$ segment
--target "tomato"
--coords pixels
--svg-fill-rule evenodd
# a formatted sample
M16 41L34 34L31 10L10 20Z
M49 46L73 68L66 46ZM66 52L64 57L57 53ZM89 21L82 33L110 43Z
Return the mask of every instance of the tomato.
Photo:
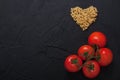
M74 55L69 55L66 59L64 63L64 65L67 71L70 72L75 72L79 71L81 64L82 66L82 61L80 57L76 55L72 54Z
M96 77L97 77L100 72L100 67L98 63L98 62L95 61L95 60L91 60L85 63L87 64L82 68L83 73L85 76L86 77L92 79Z
M85 45L81 46L78 50L78 54L82 60L86 60L87 57L93 54L94 54L94 49L90 46L88 45Z
M101 32L93 32L93 34L92 32L88 38L88 43L93 46L94 45L96 45L101 48L102 46L103 48L106 44L106 36Z
M111 63L113 59L113 55L112 51L108 48L101 48L101 50L100 48L96 54L97 56L97 61L99 62L100 66L107 66Z

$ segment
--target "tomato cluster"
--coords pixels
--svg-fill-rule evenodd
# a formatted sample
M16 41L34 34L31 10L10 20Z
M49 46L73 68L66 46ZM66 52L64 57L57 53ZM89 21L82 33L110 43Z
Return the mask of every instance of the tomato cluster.
M70 72L77 72L81 70L82 68L82 71L85 76L85 77L93 79L91 78L93 78L97 77L100 72L100 66L103 67L110 65L113 59L113 55L111 50L110 49L105 47L107 39L106 41L106 37L105 34L104 34L101 32L94 32L90 34L88 38L88 44L86 45L82 45L78 50L77 54L73 54L68 56L65 60L64 65L67 71Z

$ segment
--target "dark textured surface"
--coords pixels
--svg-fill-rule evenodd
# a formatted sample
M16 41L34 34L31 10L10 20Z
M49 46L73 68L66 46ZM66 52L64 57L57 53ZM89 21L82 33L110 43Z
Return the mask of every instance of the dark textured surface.
M119 39L120 33L120 4L119 6L120 1L118 0L0 0L0 80L90 80L83 76L82 72L76 73L77 74L67 73L66 71L63 64L65 57L69 55L69 54L76 53L78 48L83 44L87 44L87 39L88 35L94 31L101 31L105 33L108 39L107 47L109 47L113 52L114 56L113 63L108 67L102 68L100 75L95 79L93 80L120 80L120 45L120 37ZM78 25L74 22L70 16L70 8L76 6L80 6L84 8L88 7L91 5L97 7L99 11L99 15L96 22L87 30L84 32L80 29Z

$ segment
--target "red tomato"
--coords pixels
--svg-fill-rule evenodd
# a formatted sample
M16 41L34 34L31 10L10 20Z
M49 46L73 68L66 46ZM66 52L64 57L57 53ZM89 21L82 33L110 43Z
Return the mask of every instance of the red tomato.
M111 63L113 59L113 55L111 50L107 48L101 48L101 50L100 48L96 54L97 54L97 59L101 67L102 66L107 66Z
M85 45L81 46L78 50L78 54L82 60L86 60L86 56L87 57L93 54L94 53L94 49L90 46L88 45Z
M86 77L92 79L96 77L97 77L100 72L100 67L98 63L94 60L89 60L91 61L86 62L86 64L82 69L83 73L85 76Z
M82 61L80 57L76 55L73 54L73 55L68 56L65 61L64 64L65 67L67 71L71 72L75 72L79 71L81 64L82 66Z
M101 32L94 32L91 34L90 35L88 38L88 43L91 45L97 45L99 47L104 47L106 44L106 36Z

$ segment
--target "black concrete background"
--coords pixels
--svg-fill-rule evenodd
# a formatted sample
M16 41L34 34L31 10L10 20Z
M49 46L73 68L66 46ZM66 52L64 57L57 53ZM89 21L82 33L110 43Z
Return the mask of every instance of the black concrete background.
M118 0L0 0L0 80L90 80L83 76L82 72L76 73L69 73L64 69L64 65L63 64L66 57L67 56L71 54L76 54L77 50L81 45L86 44L87 44L87 39L90 33L94 32L95 31L100 31L106 34L108 40L107 45L113 52L114 56L113 63L109 66L101 69L101 72L99 76L95 79L93 80L120 80L120 41L120 37L119 39L120 33L120 4L119 6L120 1ZM85 8L86 8L92 5L98 8L99 14L95 23L91 25L89 29L83 32L80 28L72 19L70 15L70 8L72 7L79 6Z

